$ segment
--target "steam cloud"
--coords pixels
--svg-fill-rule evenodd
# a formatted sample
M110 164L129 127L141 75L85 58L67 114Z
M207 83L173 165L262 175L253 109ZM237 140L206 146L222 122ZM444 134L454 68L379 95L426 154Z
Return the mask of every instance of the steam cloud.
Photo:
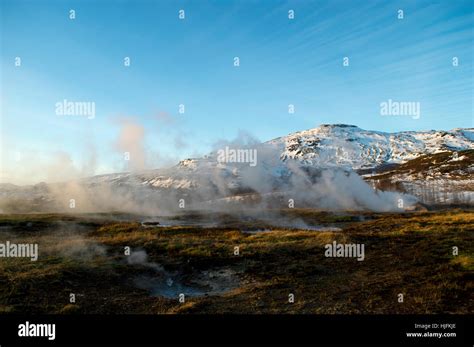
M260 210L271 208L288 208L290 199L294 203L294 207L309 207L331 210L349 210L400 211L399 202L401 198L405 207L417 202L414 197L400 193L376 191L371 187L356 173L347 168L306 166L302 163L291 159L284 161L280 158L281 148L271 143L262 143L243 131L234 141L219 141L214 147L214 151L203 158L195 160L192 167L180 165L166 169L144 171L148 161L145 148L145 128L131 119L123 118L119 120L121 127L115 146L116 150L130 153L130 172L79 179L60 183L36 185L24 190L24 195L12 194L0 197L0 210L7 212L17 212L19 201L23 212L51 211L56 212L99 212L118 211L148 215L160 215L182 211L180 201L184 201L186 210L228 210L231 206L233 211ZM218 163L216 151L225 146L242 149L256 150L258 154L258 165L250 166L246 163ZM161 115L159 120L169 122L167 117ZM91 164L96 165L95 160L91 158ZM60 162L68 161L64 156Z

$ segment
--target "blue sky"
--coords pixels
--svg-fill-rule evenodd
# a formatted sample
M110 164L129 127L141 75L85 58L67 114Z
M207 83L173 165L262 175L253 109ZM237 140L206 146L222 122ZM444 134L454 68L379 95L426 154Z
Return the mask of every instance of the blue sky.
M325 1L207 1L203 0L181 1L140 0L136 1L43 1L1 0L1 41L2 181L26 182L123 170L122 146L116 144L124 135L124 122L132 130L143 129L143 135L130 139L139 141L146 154L147 168L170 165L177 160L207 153L216 141L235 138L241 129L263 141L325 123L349 123L368 129L386 131L445 129L473 126L473 64L474 28L473 1L359 1L355 0ZM402 116L380 116L380 103L389 99L420 102L421 119ZM95 119L55 115L55 103L63 100L96 102ZM351 60L348 67L342 66L342 59L347 56ZM185 114L178 114L178 104L185 104ZM288 104L295 104L295 114L288 114ZM179 9L185 9L185 20L178 19ZM240 67L233 67L233 58L240 57ZM404 10L404 20L397 19L398 9ZM459 57L459 66L453 68L452 57ZM288 19L288 10L295 10L295 19ZM123 61L128 55L132 64L125 68ZM21 57L21 67L15 67L15 57ZM76 18L71 20L68 13L75 9Z

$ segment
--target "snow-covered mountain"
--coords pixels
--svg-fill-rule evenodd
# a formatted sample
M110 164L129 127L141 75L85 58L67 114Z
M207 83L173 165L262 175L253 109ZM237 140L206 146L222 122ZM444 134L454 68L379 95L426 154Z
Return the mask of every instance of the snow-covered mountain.
M318 167L342 167L355 170L373 168L386 164L400 164L424 155L433 154L449 151L457 151L469 149L474 149L474 129L455 129L451 131L432 131L416 132L412 131L392 133L365 130L352 125L337 124L333 125L322 125L316 128L295 133L254 146L240 146L239 148L255 148L264 155L259 158L259 165L270 165L277 173L280 165L271 154L276 154L282 163L289 161L294 161L302 165ZM196 185L196 181L183 179L179 173L185 174L205 172L209 170L227 170L230 177L240 165L229 163L218 163L216 151L209 155L201 158L183 160L176 166L170 170L159 170L142 176L144 184L156 187L171 188L190 188ZM171 179L172 173L178 174L176 179ZM154 176L161 171L163 175ZM115 174L111 179L118 179Z
M310 165L330 165L345 166L355 169L371 168L388 163L403 163L422 155L439 153L446 151L456 151L468 149L474 149L474 129L455 129L451 131L432 131L417 132L409 131L405 132L391 133L364 130L352 125L337 124L333 125L322 125L316 128L295 133L268 142L277 145L281 148L281 160L294 159Z
M365 130L352 125L337 124L333 125L322 125L316 128L295 133L253 146L233 146L238 148L256 149L258 154L258 164L256 169L241 163L219 163L216 151L202 158L181 160L175 167L165 170L156 170L143 174L121 177L125 180L138 179L143 184L159 189L192 189L204 185L210 186L216 177L224 179L229 189L242 187L241 176L242 170L249 173L256 171L270 178L280 178L288 175L288 167L294 165L316 169L339 168L361 172L377 170L392 164L403 164L420 157L445 152L457 153L458 151L474 149L474 129L455 129L451 131L430 131L416 132L412 131L392 133Z
M89 195L96 197L102 196L119 195L131 200L151 204L158 200L162 202L168 199L174 204L179 197L185 197L192 202L206 203L219 200L257 200L264 196L283 194L298 195L300 201L317 201L322 204L325 196L345 194L337 189L345 186L347 191L359 185L362 177L378 189L396 190L413 194L425 202L439 202L441 199L428 200L424 191L425 182L433 177L439 182L443 182L442 193L446 195L446 187L462 193L465 203L474 203L474 190L472 176L474 172L474 129L456 129L449 131L429 131L417 132L411 131L392 133L364 130L354 125L334 124L294 133L262 143L251 143L247 141L227 143L213 152L201 158L183 160L173 167L137 173L123 173L103 175L85 178L75 183L75 188L86 189ZM26 187L19 187L5 184L0 186L0 199L4 201L27 198L39 206L55 200L52 196L66 190L68 183L43 184ZM354 191L351 203L356 204L361 191ZM439 154L448 162L439 165ZM254 154L254 163L249 163L249 154ZM375 184L383 173L383 184ZM231 151L240 152L241 156L233 157ZM412 165L418 160L423 162L422 166ZM350 181L340 180L344 176L352 177Z

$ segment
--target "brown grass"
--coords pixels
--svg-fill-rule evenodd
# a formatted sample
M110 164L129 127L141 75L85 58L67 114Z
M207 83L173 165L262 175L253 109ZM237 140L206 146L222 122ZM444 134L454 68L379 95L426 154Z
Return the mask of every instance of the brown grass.
M473 311L474 212L459 210L397 214L364 214L365 221L358 221L360 216L352 213L334 215L318 211L303 210L286 213L296 215L306 220L321 218L322 223L340 223L344 230L327 232L281 229L249 235L232 228L166 227L145 228L135 222L106 222L87 224L88 217L52 216L3 216L0 221L4 225L15 225L15 241L37 241L40 245L40 258L37 263L27 260L0 258L0 312L77 313L347 313L351 314L378 313L468 313ZM180 304L177 299L150 296L147 291L136 287L131 279L139 273L150 274L151 269L125 263L124 246L146 250L150 261L159 264L168 270L178 272L184 281L190 280L202 271L214 269L231 269L239 274L240 286L219 295L196 297L188 297L185 304ZM60 239L46 232L35 234L24 223L38 218L49 223L63 220L88 226L75 237L80 239L79 245L89 249L104 248L104 252L96 252L86 258L79 258L66 251L79 243L70 239L61 246ZM324 246L334 240L340 243L365 243L365 260L360 262L353 258L325 258ZM79 294L76 304L70 304L68 300L71 292ZM289 293L295 294L295 303L288 303ZM399 292L404 295L404 303L397 302ZM240 256L233 255L236 245L240 250ZM452 255L455 245L459 250L459 256ZM7 234L0 234L2 243Z

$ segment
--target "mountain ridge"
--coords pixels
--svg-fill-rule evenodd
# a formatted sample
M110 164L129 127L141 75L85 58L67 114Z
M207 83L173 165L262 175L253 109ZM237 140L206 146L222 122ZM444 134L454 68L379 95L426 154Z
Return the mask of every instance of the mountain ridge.
M360 194L371 194L363 185L364 180L376 190L386 190L412 194L426 203L460 201L474 204L474 182L471 178L474 173L474 128L458 128L448 131L408 131L392 133L364 130L354 125L340 124L324 124L318 127L293 133L261 143L249 143L248 139L220 144L238 150L255 150L258 164L254 167L245 162L219 162L218 152L222 147L202 157L182 160L172 167L136 172L127 172L97 175L70 182L16 186L9 184L0 184L0 199L4 201L24 199L35 202L36 206L52 201L65 190L71 190L73 196L79 190L90 198L98 195L96 190L107 196L125 196L125 202L138 201L154 204L156 200L167 200L172 204L184 197L191 201L205 202L221 200L240 200L245 195L256 194L252 201L259 200L258 196L298 195L301 201L309 202L324 199L324 194L345 194L338 191L339 187L358 187L359 192L353 192L352 203L357 203ZM438 198L436 184L440 185L439 189L445 198ZM417 159L421 159L422 165L412 165ZM433 183L426 188L426 179ZM424 194L426 189L434 190L429 194Z

